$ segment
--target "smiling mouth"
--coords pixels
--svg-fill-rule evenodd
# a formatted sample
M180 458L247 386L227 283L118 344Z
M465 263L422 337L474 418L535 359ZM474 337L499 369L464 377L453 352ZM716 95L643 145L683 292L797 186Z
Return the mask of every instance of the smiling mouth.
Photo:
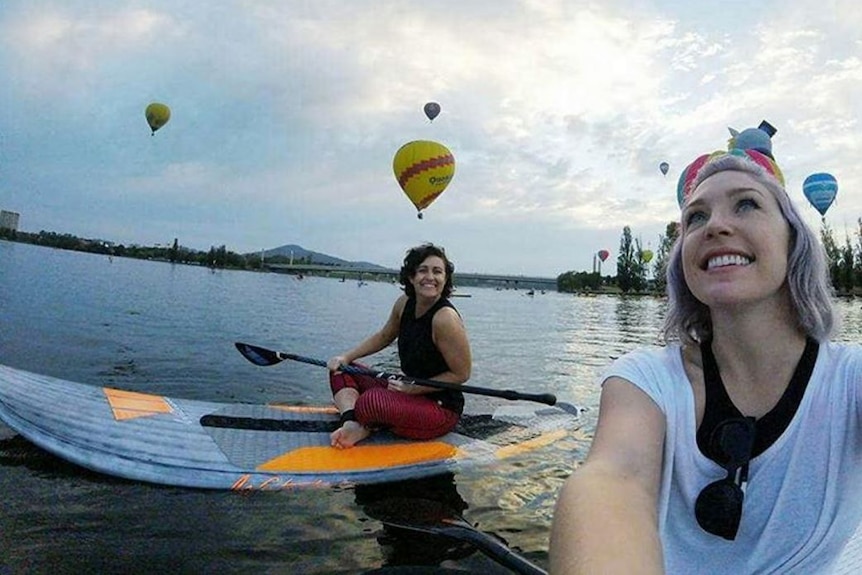
M709 259L706 264L705 269L709 270L723 267L734 266L748 266L752 261L752 259L741 255L723 255L715 257Z

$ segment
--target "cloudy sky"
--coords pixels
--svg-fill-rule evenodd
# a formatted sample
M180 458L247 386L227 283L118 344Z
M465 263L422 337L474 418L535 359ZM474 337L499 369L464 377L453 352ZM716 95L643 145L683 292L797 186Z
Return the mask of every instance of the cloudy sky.
M179 243L197 250L222 245L240 254L292 243L342 258L398 266L407 247L429 240L445 246L460 271L551 276L570 270L591 271L594 253L605 248L613 254L602 271L611 272L624 225L647 247L655 247L668 222L678 218L674 186L681 167L699 154L727 146L728 126L741 130L767 120L779 130L772 141L791 194L816 229L821 218L802 196L802 181L810 172L827 171L838 177L840 191L826 218L843 240L862 215L862 132L862 13L854 0L813 0L693 2L686 0L433 0L261 0L208 2L203 0L3 0L0 9L0 208L21 213L20 230L46 230L139 245ZM403 143L425 138L445 144L456 157L456 177L420 220L392 174L392 156ZM166 102L173 112L170 122L152 137L143 113L152 101ZM439 101L443 112L431 123L422 112L426 101ZM666 177L657 168L663 160L672 166Z

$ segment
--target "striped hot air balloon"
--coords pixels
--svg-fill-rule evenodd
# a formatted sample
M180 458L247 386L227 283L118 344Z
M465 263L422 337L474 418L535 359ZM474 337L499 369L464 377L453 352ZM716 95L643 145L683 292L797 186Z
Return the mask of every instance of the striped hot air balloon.
M437 142L420 140L409 142L401 147L396 153L393 160L393 171L398 182L403 191L418 210L418 217L422 219L422 210L428 207L446 188L454 176L455 168L455 162L454 157L447 147Z
M837 194L838 186L836 178L832 175L828 173L815 173L808 176L803 183L803 193L813 207L823 216L832 204Z

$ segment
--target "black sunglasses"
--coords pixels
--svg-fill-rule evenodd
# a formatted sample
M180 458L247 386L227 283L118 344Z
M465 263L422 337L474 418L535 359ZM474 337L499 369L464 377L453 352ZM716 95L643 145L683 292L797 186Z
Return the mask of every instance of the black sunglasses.
M754 417L742 417L723 420L713 431L710 437L710 452L717 463L727 470L727 476L708 485L701 491L695 503L695 517L701 528L710 533L728 540L734 540L741 520L745 486L747 482L749 463L752 457L756 429Z

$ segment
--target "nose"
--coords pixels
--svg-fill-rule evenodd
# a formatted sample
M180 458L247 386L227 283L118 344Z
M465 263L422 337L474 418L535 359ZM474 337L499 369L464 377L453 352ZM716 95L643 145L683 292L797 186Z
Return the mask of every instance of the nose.
M732 219L729 214L726 213L722 210L713 210L709 217L705 227L705 230L708 236L725 235L732 233L733 230Z

